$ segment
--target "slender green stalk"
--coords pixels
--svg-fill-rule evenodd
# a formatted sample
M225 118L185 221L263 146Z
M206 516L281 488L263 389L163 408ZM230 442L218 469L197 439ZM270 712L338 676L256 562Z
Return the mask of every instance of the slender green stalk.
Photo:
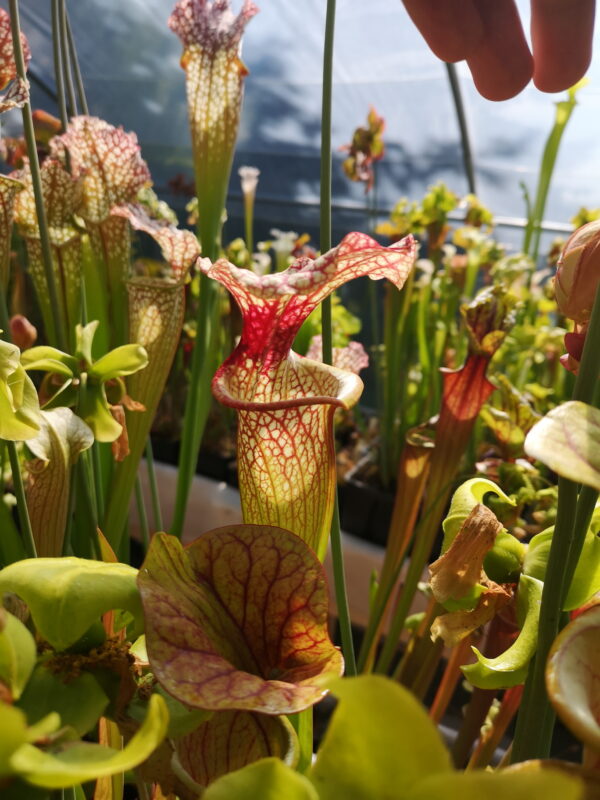
M23 125L31 173L44 267L50 304L53 318L47 332L50 341L57 344L60 350L66 351L68 347L66 335L64 329L64 322L61 318L59 300L55 282L51 248L48 230L47 219L43 199L41 177L31 110L29 102L22 107ZM12 40L17 73L21 79L26 80L26 76L22 45L18 4L18 0L9 0Z
M252 263L252 256L254 249L253 218L255 197L250 193L244 196L244 215L245 237L246 245L249 255L249 262Z
M51 8L52 39L55 82L59 114L63 131L67 128L68 122L68 117L63 68L64 64L61 45L61 23L60 4L61 0L52 0Z
M94 442L92 449L92 460L91 467L93 474L93 481L92 485L95 496L95 502L97 517L99 520L103 519L105 510L103 484L102 481L102 466L100 458L100 443Z
M472 151L466 115L458 77L455 64L451 63L445 63L446 68L461 137L461 144L463 156L463 161L469 192L476 195L476 185Z
M66 9L66 0L60 0L59 5L59 22L60 44L60 53L62 66L62 70L69 118L77 115L77 108L71 70L70 56L69 51L67 22Z
M322 252L327 252L332 245L331 206L332 161L331 134L333 53L336 0L327 0L323 65L322 110L320 189L320 247ZM342 646L346 667L346 675L356 675L356 666L349 609L345 582L338 503L336 492L331 529L331 545L335 591ZM332 364L331 297L322 302L322 342L324 363Z
M554 125L546 142L540 168L535 200L531 207L525 232L523 246L523 252L531 257L536 263L539 253L539 249L542 226L548 193L561 141L566 127L576 104L576 94L581 84L568 90L568 99L556 104L557 109Z
M163 522L159 495L153 456L152 444L150 439L148 438L145 451L149 484L150 488L155 531L163 531Z
M202 273L200 279L200 300L197 321L197 334L192 356L191 373L189 391L186 403L182 435L175 503L174 515L170 530L171 534L181 538L184 526L188 499L195 470L199 447L211 404L210 383L216 365L218 334L218 309L216 285ZM216 254L206 256L214 260Z
M520 711L518 716L512 755L513 762L536 758L546 758L549 753L554 722L554 716L547 697L545 686L545 668L549 650L559 630L562 609L572 576L579 557L595 501L592 491L581 491L578 499L578 484L560 477L557 516L548 561L542 596L536 655L529 670ZM589 403L595 399L598 370L597 342L600 336L600 288L596 296L573 395L573 399Z
M313 709L310 707L302 711L287 717L289 721L295 730L298 737L299 747L300 753L296 770L301 773L305 773L310 767L312 763L313 747L313 728L312 719Z
M78 58L73 35L69 19L68 13L66 13L67 38L68 42L69 54L77 90L78 100L81 111L84 115L89 115L89 110Z
M21 534L24 546L29 557L37 557L35 542L29 516L17 449L15 442L7 441L7 445L13 481L13 488L17 501L17 509L19 518Z
M144 552L147 552L149 545L150 537L148 521L144 500L141 480L138 473L135 485L135 496L138 513L138 517Z

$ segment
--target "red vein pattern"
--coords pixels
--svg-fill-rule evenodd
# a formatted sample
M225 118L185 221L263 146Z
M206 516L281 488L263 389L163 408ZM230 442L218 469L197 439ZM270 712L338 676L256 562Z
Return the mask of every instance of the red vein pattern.
M290 730L282 718L249 712L239 711L219 711L193 732L175 740L174 745L180 764L189 776L200 786L206 786L222 775L241 768L262 758L275 757L290 761L291 740Z
M210 710L249 710L274 715L296 713L323 698L327 681L343 672L343 659L327 634L328 594L324 570L312 552L296 535L282 529L253 525L236 525L206 533L184 550L177 538L162 534L155 535L137 581L145 612L147 649L152 671L165 690L187 705Z
M146 162L142 158L136 135L115 127L97 117L79 116L71 120L65 133L51 140L51 154L64 163L68 155L72 175L83 182L77 212L85 221L96 257L103 260L106 267L111 299L111 314L115 324L114 344L122 344L123 334L122 328L126 315L126 295L124 283L129 274L130 262L130 229L126 219L109 215L113 207L134 201L139 190L152 182Z
M414 263L416 248L411 236L386 249L365 234L351 233L337 247L315 260L304 257L297 260L284 272L260 276L248 270L240 269L222 258L213 265L207 259L200 260L200 267L206 274L222 283L233 295L244 317L240 342L233 353L218 370L213 380L213 393L219 401L238 410L238 463L244 520L249 523L279 525L295 532L323 559L325 554L335 491L335 457L332 433L333 415L337 407L349 408L359 399L363 384L356 375L297 355L291 351L292 342L303 321L320 302L343 283L365 275L375 280L387 278L401 289Z
M206 251L205 235L215 238L220 225L239 122L243 92L243 79L248 72L239 57L242 37L246 24L259 10L251 0L245 0L241 10L237 16L232 13L228 0L178 0L168 23L181 40L184 48L181 63L186 73L186 86L197 189L201 237Z
M200 254L200 248L197 238L191 231L181 230L166 220L152 218L141 204L130 203L112 208L112 215L127 219L133 228L148 234L159 244L164 259L170 265L172 278L177 281L183 279L191 266L197 259Z
M82 183L80 178L73 178L57 159L47 158L41 168L42 194L47 215L48 229L51 246L55 279L63 316L67 321L68 329L72 331L79 320L81 276L81 241L79 233L73 222L73 215L81 199ZM48 292L30 168L26 159L24 169L11 173L11 177L21 181L25 188L17 197L15 203L15 219L25 240L28 254L30 272L41 309L47 326L52 313Z

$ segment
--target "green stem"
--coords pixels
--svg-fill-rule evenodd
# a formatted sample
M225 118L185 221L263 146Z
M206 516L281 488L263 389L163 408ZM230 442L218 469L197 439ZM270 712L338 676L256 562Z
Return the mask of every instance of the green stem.
M53 318L49 327L48 338L64 351L68 349L66 333L63 328L64 322L61 317L59 300L54 277L54 270L46 214L44 206L40 170L30 103L26 102L22 109L23 125L31 173L40 238L43 262L49 298ZM9 0L12 40L17 73L22 80L26 80L26 75L21 38L18 0Z
M95 497L95 502L97 519L102 520L104 517L105 504L104 506L104 495L102 477L103 474L100 456L100 443L94 442L92 449L92 456L93 486Z
M69 54L77 91L79 104L82 114L89 115L89 109L78 58L73 35L68 15L66 12L67 40L68 40Z
M154 527L155 531L163 531L163 523L160 500L154 464L152 445L150 438L147 439L145 452L149 484L151 493L152 508L154 520Z
M60 0L52 0L51 7L52 41L53 50L54 72L56 90L59 114L63 131L66 130L68 123L68 118L64 80L64 74L63 70L64 64L61 43L61 25Z
M310 707L294 715L289 715L288 719L296 732L298 738L300 754L296 770L301 773L306 773L312 764L313 746L313 709Z
M188 498L195 471L199 447L211 404L211 381L217 355L218 318L219 310L216 286L206 275L200 274L200 299L197 318L197 331L195 344L193 349L189 391L187 398L182 432L174 515L170 530L171 534L181 538L184 527ZM216 259L216 252L211 252L206 255L211 260Z
M252 256L254 248L253 225L253 215L255 198L253 194L249 194L244 197L244 213L245 235L246 245L249 255L249 263L252 264Z
M463 162L469 190L470 194L476 194L476 185L471 145L466 115L459 81L455 64L451 63L445 63L446 68L452 95L461 137L461 144L463 156Z
M582 489L578 496L578 485L572 481L560 477L557 513L545 577L541 605L536 656L530 668L518 717L512 754L512 762L536 758L546 758L549 753L554 722L554 716L549 703L545 687L545 667L550 648L559 631L561 613L572 576L579 558L595 501L592 491ZM573 395L574 400L590 403L594 400L598 374L598 362L597 345L600 335L600 288L596 295Z
M336 0L327 0L323 64L321 151L320 180L320 244L321 252L326 252L331 248L332 242L331 209L332 157L331 136L333 53ZM335 591L342 646L346 667L346 675L356 675L356 666L344 571L338 503L336 491L331 529L331 545ZM332 364L331 296L322 302L322 342L324 363Z
M66 0L60 0L59 7L59 15L60 51L62 66L62 70L66 96L67 102L68 116L73 118L77 113L77 108L71 70L68 40L67 20L66 11Z
M135 485L135 495L139 522L144 552L148 551L150 536L147 516L142 489L141 480L138 473Z
M21 534L25 549L29 557L37 557L36 547L27 507L25 491L21 473L19 460L16 443L12 441L7 441L7 445L13 481L13 488L17 501L17 509L19 518Z

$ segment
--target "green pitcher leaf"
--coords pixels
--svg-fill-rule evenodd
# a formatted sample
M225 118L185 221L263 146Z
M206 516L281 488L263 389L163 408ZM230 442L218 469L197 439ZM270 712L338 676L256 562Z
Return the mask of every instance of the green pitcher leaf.
M40 433L26 444L36 459L28 463L30 479L27 489L27 504L38 557L60 556L63 551L63 544L67 520L72 467L81 452L91 447L94 439L91 429L68 408L62 407L40 413Z
M10 759L12 769L31 784L48 788L64 788L131 769L147 759L164 738L168 724L168 713L164 701L157 695L153 695L150 700L147 716L139 730L122 751L118 751L99 745L81 742L66 745L60 750L54 753L41 750L31 744L24 744L13 753Z
M314 765L308 776L316 786L320 800L339 800L346 797L355 800L372 800L376 798L404 798L419 781L430 775L440 774L442 779L447 778L451 768L449 756L436 727L429 719L424 708L405 688L381 676L371 675L338 680L331 684L331 690L339 700Z
M35 642L32 635L19 619L4 609L0 607L0 683L4 683L9 689L13 700L19 698L31 675L37 659L37 651Z
M148 356L145 348L138 344L128 344L116 348L100 358L89 367L88 374L95 377L104 382L115 378L130 375L144 368L148 365Z
M319 796L314 787L304 776L296 772L277 758L266 758L222 777L209 786L202 796L203 800L263 800L319 800ZM353 796L348 794L348 800Z
M584 540L581 554L562 610L570 611L578 608L590 599L596 592L600 591L600 541L592 526L587 532ZM523 573L542 581L545 577L554 528L552 527L534 536L529 543L523 566Z
M476 663L461 667L462 671L472 685L484 689L501 689L522 684L526 678L529 662L535 653L537 644L538 625L543 582L522 574L519 584L517 598L517 615L521 624L521 630L517 639L505 652L495 658L487 658L480 653L477 648L471 647L477 658Z
M53 673L43 665L38 665L17 705L24 711L30 724L34 724L51 712L58 712L62 726L71 726L80 737L89 732L96 724L109 703L109 699L95 677L89 672L83 672L75 678L66 678Z
M184 550L176 537L158 533L153 539L138 579L146 621L146 644L152 672L167 691L186 705L212 710L253 710L271 714L295 713L319 701L326 692L327 681L341 673L343 662L339 651L332 643L327 632L328 594L323 567L299 537L280 528L253 525L232 525L204 534Z
M202 787L207 786L222 776L267 757L276 757L292 768L296 765L298 758L298 743L296 733L286 718L243 711L221 711L215 713L194 731L174 742L176 756L181 767L194 783Z
M112 564L72 557L27 559L10 565L0 572L0 592L13 592L18 595L27 603L38 632L57 650L63 650L74 644L102 614L109 610L120 609L129 611L139 623L142 618L141 602L136 584L137 569L121 563Z
M530 430L525 442L525 451L529 456L539 460L562 477L600 490L600 410L579 401L569 401L554 408Z
M462 773L458 772L451 775L435 775L424 779L405 796L405 800L448 800L453 797L462 800L506 800L530 800L534 798L543 798L547 800L583 800L582 787L579 781L551 769L529 773L525 772L506 773L502 771L491 772L475 771Z
M600 723L598 717L598 709L600 705L600 662L598 657L600 652L600 605L595 605L580 614L562 630L552 646L546 666L546 684L550 699L559 717L575 736L596 753L600 752Z

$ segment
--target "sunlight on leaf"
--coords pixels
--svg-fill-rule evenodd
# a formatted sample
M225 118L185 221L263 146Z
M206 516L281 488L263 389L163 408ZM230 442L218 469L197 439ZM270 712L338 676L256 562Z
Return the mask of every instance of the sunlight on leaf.
M569 401L553 409L531 429L525 440L525 451L530 457L538 459L562 477L587 485L600 491L600 410L579 401Z
M75 643L104 612L114 609L128 610L140 622L142 617L141 603L136 583L137 570L125 564L111 564L72 557L29 559L12 564L0 571L0 592L10 591L20 596L28 605L34 622L39 633L58 650L63 650Z
M340 699L309 777L316 786L320 800L339 800L346 797L355 800L367 800L408 796L411 788L428 775L441 774L442 779L447 778L451 769L450 758L435 726L431 722L421 704L403 687L383 677L371 675L339 680L331 684L332 693Z

